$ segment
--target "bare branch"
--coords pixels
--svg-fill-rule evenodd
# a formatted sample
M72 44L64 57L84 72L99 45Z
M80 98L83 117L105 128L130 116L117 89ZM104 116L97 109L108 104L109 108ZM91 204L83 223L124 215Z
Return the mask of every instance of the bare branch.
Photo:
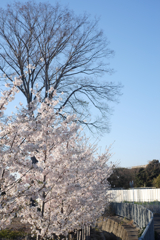
M109 102L117 101L122 87L120 84L115 84L102 80L102 75L108 73L110 74L114 71L108 67L108 59L115 53L107 47L109 43L104 36L103 31L98 29L98 20L92 20L85 14L82 16L75 16L73 12L57 4L53 6L49 4L41 3L38 4L29 2L24 3L16 2L4 9L0 9L0 36L1 40L0 59L0 72L4 74L8 77L8 81L13 81L10 77L11 73L15 72L22 77L23 84L19 88L24 95L28 104L34 99L30 88L35 89L35 84L38 83L38 92L43 91L41 92L45 95L41 98L52 97L55 89L58 94L64 91L63 99L59 107L60 111L65 105L65 112L76 112L81 123L90 126L92 126L104 132L104 129L108 130L107 121L109 110ZM93 114L90 118L89 113L91 107L99 110L99 124L96 126ZM36 68L29 71L27 75L25 74L26 68L30 64ZM54 89L49 95L47 92L52 86ZM88 123L84 123L83 118L85 115ZM84 76L88 76L87 80Z

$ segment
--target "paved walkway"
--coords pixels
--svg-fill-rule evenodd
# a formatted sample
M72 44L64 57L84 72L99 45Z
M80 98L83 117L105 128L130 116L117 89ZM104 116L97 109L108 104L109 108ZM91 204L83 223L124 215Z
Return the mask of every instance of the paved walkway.
M160 214L155 213L154 216L154 224L155 236L155 240L160 240Z

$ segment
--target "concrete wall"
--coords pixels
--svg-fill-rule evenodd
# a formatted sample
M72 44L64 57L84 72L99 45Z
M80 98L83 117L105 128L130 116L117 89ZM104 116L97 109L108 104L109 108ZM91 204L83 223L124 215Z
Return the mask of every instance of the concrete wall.
M143 206L130 203L111 203L111 205L115 212L115 214L126 218L128 219L132 219L141 229L145 228L145 229L140 239L141 240L154 240L154 222L153 213L149 210L144 207Z
M98 228L105 232L113 233L115 236L119 237L123 240L131 240L130 235L129 237L128 232L123 225L117 222L112 219L109 219L101 217L101 219L100 217L97 223ZM104 234L105 236L105 233Z

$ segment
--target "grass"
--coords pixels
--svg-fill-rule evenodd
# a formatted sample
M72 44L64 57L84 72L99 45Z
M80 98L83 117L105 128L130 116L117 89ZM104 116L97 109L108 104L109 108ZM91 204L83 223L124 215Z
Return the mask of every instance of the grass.
M135 203L133 204L146 205L151 205L160 204L160 202L157 200L150 202L134 202ZM123 202L126 203L133 203L133 202L125 201Z
M35 239L30 237L31 233L30 226L29 224L22 224L20 220L22 219L16 217L12 219L12 223L9 225L7 229L0 230L0 239L16 239L21 240L25 238L27 236L29 236L29 239Z
M5 229L6 230L1 230L0 233L0 239L4 238L7 239L19 239L24 238L27 234L24 232L11 230Z
M147 204L148 203L152 203L152 204L156 202L160 202L158 201L154 201L150 202L146 201L142 202L138 202L134 201L135 204L139 204L146 203ZM125 203L133 203L133 201L122 201Z
M140 229L138 233L138 238L141 237L141 236L143 233L145 229L145 227L141 229Z

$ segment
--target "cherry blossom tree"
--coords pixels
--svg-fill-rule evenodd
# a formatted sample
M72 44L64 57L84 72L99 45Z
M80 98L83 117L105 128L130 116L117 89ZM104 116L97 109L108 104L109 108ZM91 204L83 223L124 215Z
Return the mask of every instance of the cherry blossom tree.
M61 235L66 236L69 232L78 230L86 226L94 225L95 221L104 211L109 200L107 190L109 186L107 179L112 172L112 167L106 164L110 157L109 152L96 157L96 151L95 146L92 146L85 142L85 137L83 137L75 115L70 116L66 114L63 122L55 107L59 101L47 98L42 102L40 93L32 90L36 96L35 100L30 103L27 107L20 106L16 115L8 117L8 121L4 124L2 121L0 124L1 151L0 158L1 165L0 180L0 187L1 191L0 202L0 222L1 228L5 228L10 222L16 212L19 216L23 216L22 222L31 224L32 233L35 234L43 239ZM3 92L0 103L1 115L3 115L3 111L8 102L13 100L16 92L18 91L16 86L21 85L21 80L16 78L13 86L6 85L10 89ZM31 198L38 201L38 207L32 207L30 203ZM34 163L32 159L34 156L38 161ZM13 175L16 171L18 178ZM49 91L53 91L52 87Z
M17 210L18 205L16 204L15 200L19 195L18 193L16 176L11 173L15 173L15 171L13 172L11 167L15 168L14 161L12 165L11 155L12 149L14 150L13 146L14 140L14 134L17 134L16 133L11 127L10 120L11 122L12 116L8 117L7 121L0 121L0 228L5 228L10 222L14 215ZM0 116L2 120L2 118L4 114L4 110L6 110L6 105L10 102L14 100L14 97L18 90L16 86L18 86L20 82L18 78L15 78L15 82L12 88L9 84L6 84L6 87L9 87L9 90L3 91L0 100ZM8 122L7 126L4 122Z

